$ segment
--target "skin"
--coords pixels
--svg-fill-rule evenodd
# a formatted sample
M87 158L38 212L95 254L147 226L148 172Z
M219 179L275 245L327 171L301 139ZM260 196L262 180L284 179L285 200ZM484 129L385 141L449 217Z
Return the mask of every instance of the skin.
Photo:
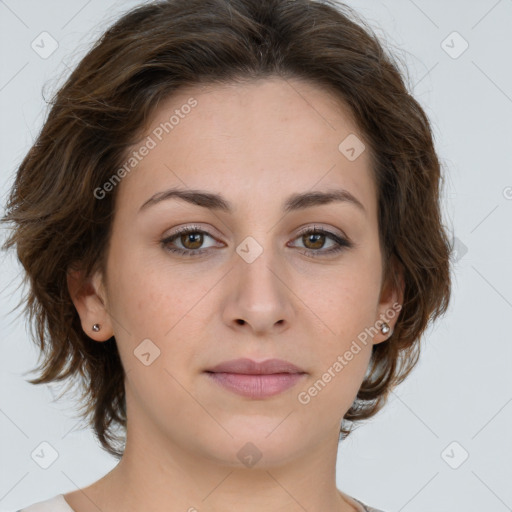
M383 278L377 214L377 190L371 174L369 149L351 162L337 147L351 132L363 139L347 110L330 93L304 81L269 78L240 84L196 86L182 90L159 106L146 135L193 97L198 105L120 182L105 275L94 273L80 287L80 272L69 274L68 285L85 332L97 343L115 336L125 372L128 423L126 451L120 463L107 475L90 486L64 495L76 512L150 510L154 512L197 511L361 511L350 497L336 489L335 469L341 420L355 399L370 360L372 345L385 342L389 336L379 332L360 345L360 352L307 404L299 403L298 394L312 386L363 331L402 301L403 289L382 288ZM242 356L261 361L272 357L288 360L308 372L300 384L282 393L265 399L249 399L230 392L209 379L204 370L223 361ZM233 204L233 213L215 211L177 199L165 200L139 211L142 204L155 194L173 187L200 189L220 194ZM283 214L282 204L293 193L346 189L364 205L364 212L349 202L333 202ZM178 227L192 224L208 232L201 243L179 235L168 247L207 249L197 257L172 254L160 243ZM298 233L300 228L318 226L350 240L354 245L330 256L324 253L336 243L328 236L318 241ZM142 341L148 338L160 349L160 355L147 367L133 353ZM250 235L264 250L251 264L238 255L235 249ZM248 441L255 445L262 457L253 467L246 467L236 455ZM102 324L99 332L91 331L94 323ZM388 321L392 331L398 315Z

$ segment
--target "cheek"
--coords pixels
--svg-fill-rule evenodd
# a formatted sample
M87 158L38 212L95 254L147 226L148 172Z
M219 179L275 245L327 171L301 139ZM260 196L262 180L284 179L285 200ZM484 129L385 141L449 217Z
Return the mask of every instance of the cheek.
M305 306L305 311L312 320L311 325L316 327L318 335L325 336L328 341L328 345L334 345L336 349L342 348L343 344L366 328L372 326L376 319L379 296L380 274L370 268L366 270L347 265L337 271L319 275L312 279L300 279L295 283L294 291L301 299Z
M365 330L367 326L372 324L373 316L372 308L365 307L359 302L350 303L340 299L337 310L338 314L334 313L332 307L330 316L324 318L335 335L328 331L326 335L314 337L313 333L310 338L318 340L309 349L315 360L315 371L300 389L297 395L297 400L300 405L307 408L309 415L318 419L323 418L327 421L337 421L350 407L355 399L368 367L372 351L371 337Z
M332 274L325 278L303 282L298 293L299 297L308 297L304 301L309 310L307 315L313 320L305 324L309 339L315 341L309 348L315 362L316 372L300 390L303 394L303 400L298 396L298 402L313 409L315 414L324 415L332 403L334 416L337 411L347 411L355 398L368 366L372 350L372 337L376 333L371 328L375 325L379 295L380 274L372 264L371 257L347 265L334 276Z
M187 288L180 274L171 269L162 267L161 261L158 265L150 259L145 251L132 247L125 247L119 241L113 242L109 262L109 296L111 311L116 320L123 323L125 330L138 337L161 337L186 313L187 307L186 292Z
M369 347L363 347L359 353L352 356L352 360L340 362L335 359L325 366L322 371L312 377L297 393L297 406L312 423L330 424L334 427L338 426L343 416L353 404L365 374L371 352Z
M155 379L168 379L169 375L163 369L167 369L171 374L182 373L182 368L190 368L194 357L194 344L190 341L196 338L200 311L199 303L208 291L208 284L200 283L189 273L180 272L168 265L163 266L161 262L153 262L136 254L136 251L125 251L126 257L117 259L113 257L110 274L109 296L115 336L125 371L136 370L133 379L138 382L140 371L146 376L137 386L151 386ZM145 368L140 358L141 354L150 352L151 367Z

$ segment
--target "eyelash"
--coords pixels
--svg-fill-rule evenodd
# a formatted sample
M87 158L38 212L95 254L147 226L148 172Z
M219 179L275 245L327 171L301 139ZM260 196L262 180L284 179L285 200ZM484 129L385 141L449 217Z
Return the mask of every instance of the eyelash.
M334 247L328 250L315 250L307 249L300 252L313 257L321 257L326 255L330 255L338 253L346 249L352 248L354 244L346 239L339 236L329 231L314 226L313 228L306 228L299 233L296 238L299 238L305 235L321 234L325 235L336 243ZM164 249L172 253L182 255L189 257L197 256L208 251L210 248L202 249L197 249L191 250L176 248L171 248L167 245L184 234L193 233L200 233L205 234L214 239L212 235L196 226L191 225L179 229L170 236L161 240L161 244Z

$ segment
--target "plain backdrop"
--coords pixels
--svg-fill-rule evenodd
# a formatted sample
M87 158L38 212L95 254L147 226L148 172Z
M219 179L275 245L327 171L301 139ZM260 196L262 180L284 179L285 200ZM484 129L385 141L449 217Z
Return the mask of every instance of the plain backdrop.
M510 324L512 317L512 71L512 0L451 1L399 0L347 2L366 18L383 42L408 65L411 90L431 119L444 171L443 210L446 225L454 235L453 296L448 313L425 334L420 362L407 381L394 391L386 408L361 426L340 445L337 470L338 488L386 512L512 511L512 345ZM102 450L93 436L74 415L71 397L53 401L59 389L55 386L35 386L25 382L39 355L28 335L25 319L12 309L20 299L20 270L13 253L1 255L0 510L10 510L88 485L112 469L117 461ZM48 98L105 28L123 12L142 2L102 0L0 0L0 107L0 180L2 209L16 169L37 135L47 112L43 96ZM46 469L36 462L34 453L42 447L56 459Z

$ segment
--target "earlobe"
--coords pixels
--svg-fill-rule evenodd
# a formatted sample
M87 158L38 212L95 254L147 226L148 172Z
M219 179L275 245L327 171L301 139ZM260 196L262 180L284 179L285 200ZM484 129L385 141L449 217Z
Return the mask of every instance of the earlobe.
M81 320L82 328L89 337L97 341L105 341L109 339L113 336L113 328L110 316L107 309L108 305L106 299L102 277L98 270L92 276L84 277L82 270L69 269L67 273L67 284L69 293L74 305Z
M378 325L379 332L374 341L374 345L388 340L392 335L402 307L404 296L404 292L405 286L401 267L392 270L391 279L389 276L382 289L379 306Z

